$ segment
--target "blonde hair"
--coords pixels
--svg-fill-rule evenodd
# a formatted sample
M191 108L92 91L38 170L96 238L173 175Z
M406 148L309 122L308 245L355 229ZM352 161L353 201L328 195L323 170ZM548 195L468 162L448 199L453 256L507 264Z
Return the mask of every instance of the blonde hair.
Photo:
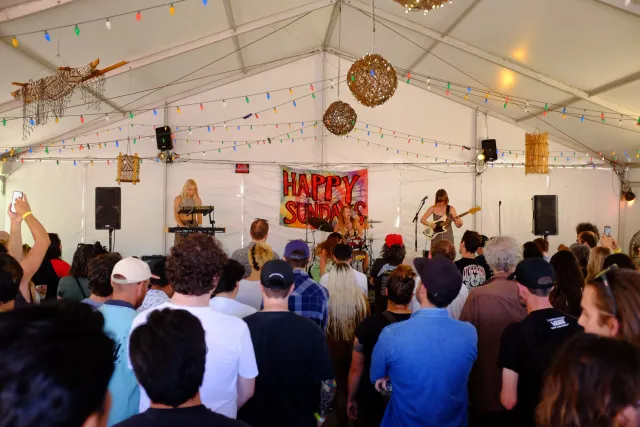
M251 269L256 271L260 271L264 265L269 261L274 259L274 253L271 247L265 243L256 243L250 250L248 255L251 267Z
M188 198L187 193L189 185L190 186L194 186L196 191L195 190L195 195L194 199L198 199L200 196L199 197L198 187L194 179L188 179L183 186L181 193L181 197L183 200Z
M592 249L589 256L589 260L587 266L587 277L592 277L598 273L603 269L603 264L606 257L612 254L611 249L604 247L599 246Z
M341 208L339 212L340 212L337 218L338 226L339 230L344 231L346 231L347 228L346 223L343 216L344 209L349 209L353 212L355 212L352 206L350 205L346 205ZM351 220L350 220L353 225L354 229L356 228L359 223L359 219L356 213L356 217L351 217Z
M335 340L351 342L354 340L356 327L365 319L369 311L368 302L361 290L356 283L355 275L349 265L344 263L337 263L329 273L329 278L327 287L330 297L328 313L328 319L327 336Z

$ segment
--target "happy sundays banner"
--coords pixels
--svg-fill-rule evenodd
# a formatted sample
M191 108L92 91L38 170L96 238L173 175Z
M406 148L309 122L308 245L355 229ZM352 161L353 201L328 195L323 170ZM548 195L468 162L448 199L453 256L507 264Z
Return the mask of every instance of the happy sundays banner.
M286 167L282 166L282 180L280 214L280 225L296 228L305 228L308 217L314 217L321 218L334 225L342 207L350 204L362 223L368 214L368 169L346 172L305 170Z

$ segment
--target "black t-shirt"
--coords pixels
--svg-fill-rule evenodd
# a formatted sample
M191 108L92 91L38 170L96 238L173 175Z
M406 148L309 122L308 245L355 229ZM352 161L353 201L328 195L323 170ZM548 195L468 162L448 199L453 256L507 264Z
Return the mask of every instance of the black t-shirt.
M370 380L370 368L373 350L383 329L392 323L384 314L380 313L366 318L357 328L355 332L356 337L363 348L363 353L365 357L365 367L358 392L360 399L370 402L375 399L382 401L382 397L375 389ZM408 319L412 316L410 313L404 314L399 314L386 311L394 318L397 323Z
M332 365L325 335L315 322L291 312L259 312L244 318L250 331L259 372L256 382L254 396L239 410L238 418L255 427L267 426L290 427L316 427L317 423L314 417L319 408L320 382L334 379Z
M475 258L478 263L484 267L486 274L486 281L487 281L493 276L493 272L489 265L488 264L484 255L479 255Z
M246 423L238 421L216 413L208 409L202 404L197 406L184 408L158 409L150 408L145 411L115 425L114 427L173 427L177 426L202 427L249 427Z
M483 265L475 258L462 258L454 262L463 276L463 283L469 291L476 287L484 284L487 279L487 274Z
M513 413L518 426L535 426L535 409L539 402L545 374L556 354L566 340L577 333L582 332L583 328L578 325L576 318L565 314L553 307L532 312L520 322L509 325L504 331L501 337L499 360L500 367L506 368L519 374L517 403Z

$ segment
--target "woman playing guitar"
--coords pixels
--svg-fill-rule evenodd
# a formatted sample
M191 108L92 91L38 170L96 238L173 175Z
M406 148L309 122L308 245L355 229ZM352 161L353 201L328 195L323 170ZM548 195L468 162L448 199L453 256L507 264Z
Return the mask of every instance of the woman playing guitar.
M434 205L430 207L422 217L420 221L423 225L427 226L428 224L427 218L432 215L435 222L444 217L449 217L454 218L458 215L454 207L448 205L449 199L447 193L444 189L440 189L436 193ZM446 232L438 235L432 240L432 243L441 240L446 240L454 242L453 234L453 230L449 227ZM458 218L453 221L457 228L461 228L463 224L462 220Z

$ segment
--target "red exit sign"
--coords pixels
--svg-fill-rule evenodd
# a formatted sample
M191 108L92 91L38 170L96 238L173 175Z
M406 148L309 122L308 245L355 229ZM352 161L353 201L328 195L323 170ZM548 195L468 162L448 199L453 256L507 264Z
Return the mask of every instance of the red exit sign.
M250 171L249 164L236 164L236 167L235 172L241 174L248 174Z

